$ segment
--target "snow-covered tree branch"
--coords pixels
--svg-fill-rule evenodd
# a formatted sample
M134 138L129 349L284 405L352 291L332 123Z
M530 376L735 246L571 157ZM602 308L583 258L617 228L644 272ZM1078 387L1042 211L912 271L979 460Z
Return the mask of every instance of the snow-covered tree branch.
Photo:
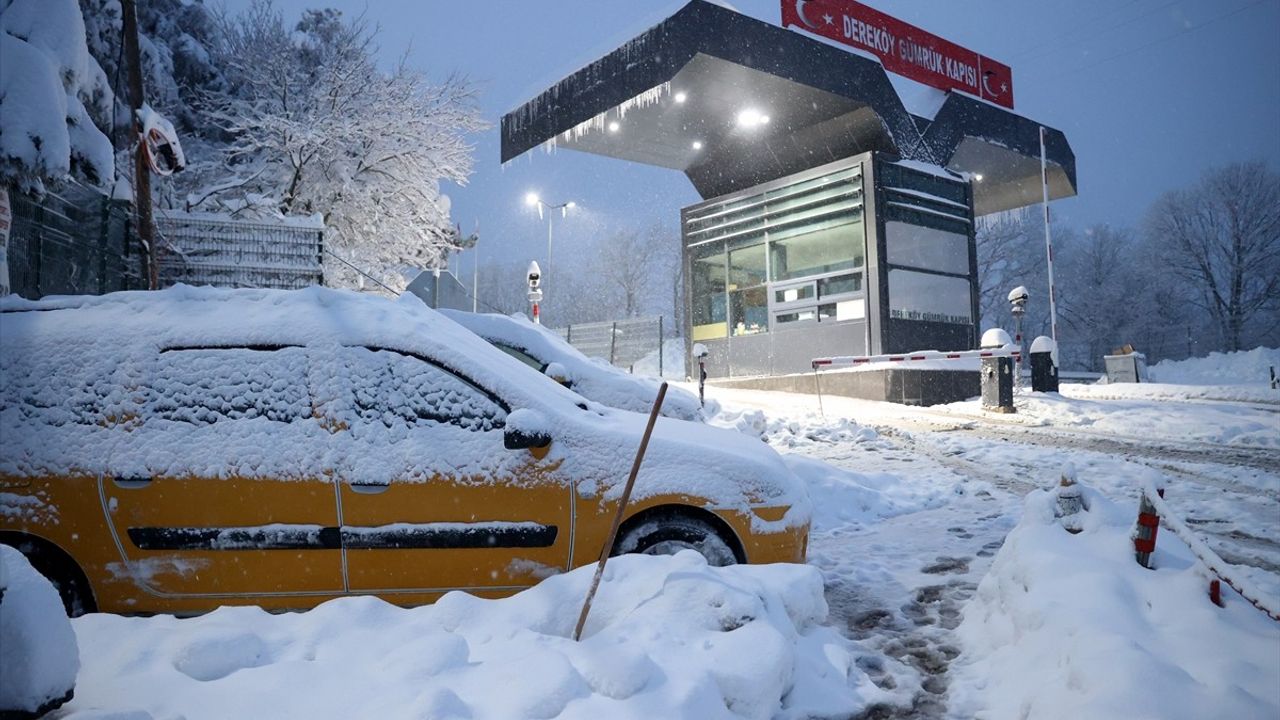
M468 81L454 75L437 84L401 63L388 72L378 68L374 59L374 31L360 18L345 20L335 10L308 11L291 33L269 2L258 2L242 15L224 18L214 58L228 82L204 93L199 102L207 117L227 139L215 164L187 194L193 209L227 211L238 214L324 215L328 249L400 290L407 282L402 271L432 264L455 244L447 197L439 191L442 179L465 184L472 167L472 150L465 135L483 128ZM330 283L363 288L363 278L341 262L332 262L325 270Z

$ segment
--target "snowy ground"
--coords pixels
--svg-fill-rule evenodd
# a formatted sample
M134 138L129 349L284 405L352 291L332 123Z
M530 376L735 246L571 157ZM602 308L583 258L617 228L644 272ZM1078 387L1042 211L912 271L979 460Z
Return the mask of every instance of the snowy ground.
M56 718L114 718L97 710L146 709L154 718L215 716L252 710L252 699L293 684L309 687L281 716L320 717L377 707L383 717L633 717L1049 718L1141 716L1147 694L1159 698L1158 718L1280 715L1280 627L1227 588L1225 610L1207 603L1207 576L1177 539L1162 530L1155 572L1133 564L1129 535L1141 482L1163 482L1168 504L1275 607L1280 607L1280 393L1261 385L1064 385L1062 395L1019 394L1017 415L985 415L975 400L932 409L814 396L708 388L721 410L711 422L766 439L807 483L816 508L809 561L821 576L783 567L716 570L685 558L620 561L591 643L576 646L565 638L587 577L581 571L553 579L509 602L452 597L431 608L403 611L367 598L339 601L302 615L272 616L253 610L226 610L195 620L88 617L75 623L84 663L75 701ZM1092 506L1082 534L1070 536L1052 516L1050 487L1071 470L1085 487ZM823 627L819 590L830 610ZM147 696L157 683L173 691ZM383 705L360 704L373 693Z
M1168 501L1243 578L1280 606L1280 393L1265 387L1152 385L1064 386L1061 396L1020 394L1017 415L986 415L976 401L931 408L915 408L826 396L821 403L813 396L717 389L711 394L725 408L715 421L760 436L787 456L808 481L817 511L809 561L824 571L832 623L872 651L857 662L884 686L908 687L914 696L910 708L872 707L863 718L1028 717L1082 717L1132 713L1106 701L1139 692L1139 683L1168 683L1170 692L1181 685L1176 656L1167 673L1136 674L1119 660L1110 668L1133 676L1130 686L1064 688L1051 705L1019 705L1017 694L1042 692L1024 672L1012 686L975 677L973 666L992 670L991 657L1030 661L1016 652L971 658L976 642L956 634L965 613L987 609L973 597L1007 536L1023 516L1024 496L1055 484L1067 467L1109 501L1112 514L1136 514L1139 482L1166 483ZM1265 713L1280 711L1280 628L1228 590L1230 611L1260 623ZM1198 700L1159 717L1202 717L1203 703L1232 687L1204 686ZM1117 562L1126 573L1132 564L1126 537L1133 518L1121 523ZM907 663L915 673L879 672L893 659ZM1184 547L1166 533L1160 539L1170 550ZM1214 655L1212 638L1200 644L1198 651ZM1140 647L1146 640L1136 628L1131 643ZM1204 635L1232 636L1207 625ZM1219 652L1224 660L1240 652L1238 648ZM1159 633L1187 634L1184 626ZM962 681L950 670L956 658ZM1077 629L1054 628L1075 636ZM1186 602L1204 605L1198 595Z

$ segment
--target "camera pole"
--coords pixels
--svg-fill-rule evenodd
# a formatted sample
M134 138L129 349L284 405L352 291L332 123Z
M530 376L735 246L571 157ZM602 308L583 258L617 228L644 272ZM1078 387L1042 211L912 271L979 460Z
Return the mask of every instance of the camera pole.
M1016 361L1015 386L1021 387L1021 383L1023 364L1023 358L1025 354L1025 348L1023 343L1022 326L1023 319L1026 313L1026 306L1029 296L1026 287L1020 286L1009 292L1008 299L1011 304L1011 312L1015 325L1015 333L1014 340L1017 345L1019 353Z
M528 291L527 296L532 306L531 313L534 324L541 324L540 319L540 303L543 297L543 292L540 288L541 282L541 271L536 261L531 261L527 273L527 277Z

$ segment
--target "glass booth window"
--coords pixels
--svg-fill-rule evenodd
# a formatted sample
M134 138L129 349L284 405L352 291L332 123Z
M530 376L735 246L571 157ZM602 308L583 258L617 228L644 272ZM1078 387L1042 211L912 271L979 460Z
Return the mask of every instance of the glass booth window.
M889 264L965 275L969 274L969 248L967 235L890 220L886 225L887 260Z
M692 249L690 259L692 340L697 341L727 337L726 254L722 243L716 242Z
M765 243L729 250L729 256L730 324L731 334L737 336L768 332L768 295L764 285L767 277L767 256Z
M888 286L890 317L896 319L925 321L958 324L969 324L973 322L971 307L971 286L968 279L892 268L888 274Z
M864 243L861 213L851 217L847 214L770 232L770 256L772 281L780 281L859 267L864 264Z

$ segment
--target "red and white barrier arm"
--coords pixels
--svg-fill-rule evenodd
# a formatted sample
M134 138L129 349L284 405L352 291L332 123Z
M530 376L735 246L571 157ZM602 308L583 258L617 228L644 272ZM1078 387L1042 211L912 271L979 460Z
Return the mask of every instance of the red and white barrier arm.
M838 356L812 359L811 363L814 370L857 366L880 363L909 363L915 361L938 360L952 360L997 357L1010 357L1018 360L1021 354L1017 349L989 349L952 352L928 351L894 355Z

